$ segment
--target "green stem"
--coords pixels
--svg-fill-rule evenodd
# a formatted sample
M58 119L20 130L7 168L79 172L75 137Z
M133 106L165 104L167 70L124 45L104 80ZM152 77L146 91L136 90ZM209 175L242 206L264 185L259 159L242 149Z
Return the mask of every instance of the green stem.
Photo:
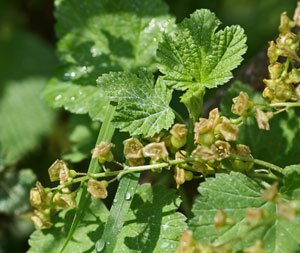
M153 169L164 168L174 165L180 164L197 161L197 159L195 158L190 157L188 158L177 160L173 160L166 162L152 165L136 166L131 167L125 165L123 170L113 171L109 171L98 173L88 173L84 175L86 176L79 177L66 182L67 183L58 186L51 189L52 191L61 190L66 187L72 185L72 184L81 182L82 183L90 179L97 178L102 178L107 177L118 176L110 181L111 183L117 179L118 179L127 174L136 172L140 172ZM191 171L198 172L191 167L186 169ZM80 173L81 175L84 173Z
M281 103L277 103L269 104L268 106L272 108L275 107L285 107L289 108L294 107L300 107L300 102L283 102Z
M183 118L181 116L176 110L172 109L172 110L175 115L175 117L180 123L185 124L185 122Z
M81 182L82 190L81 194L79 197L79 203L69 231L68 230L68 235L66 240L60 252L61 253L65 250L68 244L72 238L84 214L87 207L88 201L90 198L90 196L87 191L87 186L83 184L85 180L83 182L81 178ZM111 123L115 109L115 108L108 103L106 112L104 120L101 126L101 128L95 146L99 144L101 141L110 140L111 140L112 137L114 132L114 128ZM97 158L92 158L89 165L88 172L89 173L95 173L100 170L101 170L101 166L99 163ZM70 184L76 180L78 179L73 179L75 180L71 180Z
M240 156L235 154L230 154L230 155L229 159L238 160L249 162L252 162L256 164L261 165L268 168L272 169L280 173L284 172L282 171L284 170L280 167L271 163L262 160L256 159L255 159L251 157Z

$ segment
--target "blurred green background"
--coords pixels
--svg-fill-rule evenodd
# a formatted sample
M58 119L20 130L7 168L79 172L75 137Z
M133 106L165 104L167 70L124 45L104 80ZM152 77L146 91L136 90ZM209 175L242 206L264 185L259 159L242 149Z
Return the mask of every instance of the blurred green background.
M26 252L28 235L34 230L29 218L29 190L37 179L49 186L47 169L56 158L63 158L73 163L73 166L86 168L88 163L87 157L93 145L100 125L99 122L91 122L87 116L74 116L63 110L51 110L43 100L42 93L43 88L49 79L54 74L58 64L55 54L55 45L56 41L54 29L55 21L53 14L53 0L0 0L0 253L7 252ZM245 57L244 65L259 54L276 35L280 14L286 10L291 17L296 6L296 0L185 0L166 0L170 7L170 12L180 21L196 9L207 8L215 12L224 25L239 24L244 28L248 37L248 50Z

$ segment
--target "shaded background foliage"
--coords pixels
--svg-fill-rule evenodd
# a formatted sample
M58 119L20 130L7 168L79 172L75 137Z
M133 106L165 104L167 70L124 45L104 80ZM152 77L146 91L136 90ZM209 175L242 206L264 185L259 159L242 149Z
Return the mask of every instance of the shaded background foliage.
M42 99L42 91L49 78L54 74L58 64L55 55L55 47L56 39L54 31L55 20L53 16L53 0L1 0L0 5L0 252L24 252L28 249L27 240L33 228L28 218L30 210L28 203L28 192L37 177L43 184L49 185L47 169L56 158L63 158L73 163L76 169L86 168L88 163L88 155L94 143L100 124L99 122L92 122L87 115L70 115L67 111L50 109ZM192 0L177 1L167 0L171 12L178 22L197 9L207 8L214 12L225 25L239 24L244 28L248 38L248 49L239 76L245 79L257 88L255 80L264 78L264 60L263 53L268 41L273 39L277 33L280 12L286 11L292 16L297 0L204 0L200 1ZM191 187L193 183L187 183L179 190L182 197L188 204L196 193L196 185ZM143 176L143 182L159 181L170 187L173 183L168 173L158 178L150 173ZM203 108L208 108L217 103L214 90L208 94L209 103ZM123 139L126 134L121 134L117 132L113 141L118 144L118 139ZM190 217L190 211L187 206L182 206L182 211ZM112 199L108 199L106 204L110 204ZM121 153L121 149L116 151L117 155ZM117 185L111 185L112 191ZM250 72L252 78L248 78Z

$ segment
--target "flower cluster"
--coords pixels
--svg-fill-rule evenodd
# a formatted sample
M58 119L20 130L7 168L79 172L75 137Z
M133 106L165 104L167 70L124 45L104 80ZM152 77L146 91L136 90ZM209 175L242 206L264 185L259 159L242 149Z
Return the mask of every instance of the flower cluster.
M64 188L60 191L52 192L50 188L44 188L40 182L37 182L35 188L31 189L30 196L30 200L31 204L35 209L31 218L38 227L42 229L48 228L52 226L51 217L58 212L68 207L76 208L77 206L75 198L76 198L76 193L71 192L69 188ZM60 181L61 184L64 184L70 178L76 176L76 172L72 170L69 170L65 162L61 160L56 160L51 166L48 171L49 175L51 181Z
M292 28L299 25L299 10L296 10L294 21L290 20L286 13L282 13L279 29L280 34L276 40L276 42L272 41L270 42L268 52L269 62L270 60L269 71L270 79L265 79L264 82L267 86L263 92L263 96L269 99L271 103L286 102L284 101L292 100L296 101L300 99L300 69L296 69L294 62L299 62L300 60L298 55L300 38L300 33L296 34L291 31ZM281 63L278 58L281 57L287 58L286 59L285 63Z

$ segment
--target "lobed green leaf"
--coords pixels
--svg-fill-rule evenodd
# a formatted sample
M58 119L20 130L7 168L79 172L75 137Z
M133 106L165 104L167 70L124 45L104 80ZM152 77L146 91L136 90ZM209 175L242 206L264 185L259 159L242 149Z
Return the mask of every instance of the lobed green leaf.
M242 28L238 26L227 27L223 30L216 32L220 22L213 13L206 9L202 9L194 12L189 19L185 19L178 27L174 33L165 33L163 42L159 43L157 54L159 61L159 70L165 74L164 80L166 84L176 89L185 90L195 86L199 86L212 88L225 83L229 81L232 77L231 71L239 65L242 60L242 56L246 51L246 36Z
M138 75L126 72L112 73L102 75L97 81L99 85L105 92L112 102L117 103L116 114L113 120L114 126L122 131L127 131L132 135L138 135L142 134L146 136L152 136L164 129L168 129L173 123L175 116L169 105L171 99L172 93L165 85L158 80L155 86L152 74L145 71L140 71Z
M156 71L156 61L155 52L163 31L171 31L174 26L174 19L168 13L167 5L160 0L148 0L144 1L132 0L125 0L117 1L105 0L101 1L93 0L82 1L78 0L55 0L56 9L55 14L57 19L56 32L59 38L58 47L58 55L63 65L62 69L45 90L45 99L54 107L64 107L74 113L89 113L92 119L103 120L107 98L98 88L94 87L99 76L110 71L135 71L141 67L147 67L152 71Z
M80 226L76 230L73 235L73 239L69 243L63 253L76 253L91 252L95 251L95 243L98 237L103 231L105 221L109 213L105 206L101 200L89 199L87 202L87 210L82 217ZM54 225L50 229L42 230L36 230L30 237L29 242L30 248L27 253L42 253L40 252L55 253L60 252L64 244L76 210L70 209L60 212L59 214L53 221Z
M179 244L180 237L186 227L184 215L178 212L176 212L181 202L179 198L175 193L175 190L165 188L164 186L160 185L151 186L150 184L142 184L138 189L133 199L132 204L123 228L119 236L116 248L113 252L175 252Z
M243 236L243 240L237 242L234 246L233 252L237 252L249 246L257 239L262 239L266 253L296 252L299 248L300 242L300 215L297 215L295 221L291 222L286 220L278 215L278 204L275 202L266 202L261 199L261 195L264 189L255 181L240 173L232 172L229 174L217 174L215 178L209 178L199 186L198 190L201 196L196 199L192 210L194 214L194 218L190 220L189 227L194 233L195 238L200 242L213 243L217 245L227 242L228 243L233 242L236 237ZM252 207L266 209L269 215L274 215L274 219L271 224L267 224L247 233L248 228L247 221L245 217L246 210ZM228 217L233 217L236 223L231 227L225 227L220 230L216 230L214 226L214 217L219 209L223 209ZM291 200L293 197L288 190L284 190L290 183L290 178L288 173L281 192L286 194ZM297 171L297 176L299 179L300 173L299 165L296 170L293 166L293 171ZM294 190L299 190L300 186L298 184Z

